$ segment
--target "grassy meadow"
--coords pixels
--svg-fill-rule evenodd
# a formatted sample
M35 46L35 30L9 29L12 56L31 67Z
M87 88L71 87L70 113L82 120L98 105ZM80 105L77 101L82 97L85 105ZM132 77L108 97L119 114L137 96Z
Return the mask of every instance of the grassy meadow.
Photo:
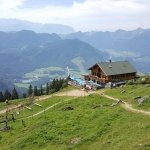
M20 111L20 115L17 116L17 121L8 123L12 129L6 132L0 132L0 149L5 150L46 150L100 150L150 150L150 125L149 121L150 117L128 112L122 108L118 105L114 107L109 106L114 102L95 94L91 95L86 97L58 97L54 96L44 101L38 102L43 106L41 107L34 106L32 111L25 109ZM25 126L24 127L20 118L28 116L40 111L58 102L63 102L35 117L24 120Z
M137 101L134 98L138 96L144 97L143 96L149 95L149 98L150 96L150 87L146 87L146 85L142 84L144 85L140 84L136 84L138 85L126 85L121 88L107 89L105 93L111 96L124 100L129 103L133 105L136 108L150 111L150 98L147 101L146 101L141 105L139 105Z

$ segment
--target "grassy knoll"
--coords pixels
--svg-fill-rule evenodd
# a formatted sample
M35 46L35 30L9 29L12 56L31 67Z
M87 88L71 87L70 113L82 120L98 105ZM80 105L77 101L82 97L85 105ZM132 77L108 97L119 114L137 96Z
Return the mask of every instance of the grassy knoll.
M23 127L21 121L17 120L13 123L9 124L12 126L12 130L8 132L0 132L0 148L3 150L30 150L64 150L68 149L69 150L73 149L82 150L134 150L150 150L150 126L149 121L150 117L128 112L119 106L111 107L109 106L114 102L98 95L89 95L91 96L77 98L67 102L64 102L56 106L42 114L33 118L25 120L26 127ZM41 102L44 107L53 104L53 102L63 101L69 98L66 97L53 97ZM74 110L65 110L69 106ZM99 106L101 107L94 107Z
M150 100L149 98L146 102L145 101L143 105L139 105L137 101L133 99L138 96L139 96L143 97L141 96L149 95L150 97L150 87L146 87L145 85L138 84L140 85L125 85L124 87L120 88L116 88L108 90L107 89L105 93L114 97L119 98L128 102L132 104L133 104L134 107L140 109L149 110L150 112Z

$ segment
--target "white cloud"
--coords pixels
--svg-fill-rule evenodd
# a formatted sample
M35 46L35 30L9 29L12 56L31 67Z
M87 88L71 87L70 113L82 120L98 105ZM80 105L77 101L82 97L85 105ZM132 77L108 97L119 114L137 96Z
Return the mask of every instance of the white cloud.
M23 2L26 0L0 0L0 10L6 10L15 9L19 6L23 5Z
M15 18L27 20L36 22L49 23L54 23L67 24L73 26L75 29L80 30L114 30L120 28L127 29L131 29L139 27L150 27L150 19L149 21L150 11L149 9L150 5L150 1L146 0L87 0L84 2L80 3L74 2L74 3L71 7L59 6L48 6L44 8L36 9L20 9L19 6L23 4L24 0L13 0L13 2L10 1L12 0L0 0L0 4L2 1L2 5L0 7L0 11L1 9L4 13L0 13L0 18ZM9 3L8 5L6 4Z

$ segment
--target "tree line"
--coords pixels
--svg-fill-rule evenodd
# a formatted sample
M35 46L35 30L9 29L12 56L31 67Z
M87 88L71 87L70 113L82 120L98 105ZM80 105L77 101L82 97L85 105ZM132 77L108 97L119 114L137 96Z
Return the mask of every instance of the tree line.
M4 102L6 99L9 100L18 99L19 98L17 90L14 88L11 93L7 88L4 92L0 91L0 102Z
M68 85L67 79L52 79L54 80L50 83L47 83L45 88L44 89L42 85L39 87L30 85L28 89L28 96L33 96L31 95L38 96L51 94L55 92L56 92L65 87Z
M54 80L50 83L48 83L47 82L46 87L43 88L42 84L39 88L38 86L34 86L30 85L28 89L28 93L26 94L27 93L23 93L22 97L25 98L28 96L38 96L51 94L58 91L63 88L67 86L68 84L67 79L52 79ZM19 95L16 89L14 88L11 93L8 89L3 92L0 91L0 102L4 102L7 100L5 99L10 100L19 99Z

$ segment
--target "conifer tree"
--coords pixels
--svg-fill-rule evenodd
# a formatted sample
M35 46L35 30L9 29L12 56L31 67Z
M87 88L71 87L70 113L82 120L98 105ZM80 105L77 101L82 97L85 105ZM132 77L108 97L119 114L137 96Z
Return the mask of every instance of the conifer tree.
M42 90L38 89L38 96L41 96L41 91Z
M42 84L40 87L40 95L43 95L44 94Z
M50 94L49 93L49 89L50 90L49 88L49 84L47 82L46 87L46 95Z
M56 79L53 79L53 80L50 85L50 89L54 89L55 87Z
M37 86L34 86L34 96L38 96L38 90Z
M14 88L12 92L12 99L18 99L19 98L17 90Z
M28 96L31 96L33 92L33 88L32 85L29 85L28 94Z
M8 90L7 88L4 93L4 97L6 101L6 99L9 100L12 98L11 95L11 94Z
M0 102L4 102L5 100L3 93L0 91Z
M55 82L55 87L56 91L59 91L60 87L60 82L57 78Z
M28 97L27 96L26 93L23 93L22 96L24 98Z

